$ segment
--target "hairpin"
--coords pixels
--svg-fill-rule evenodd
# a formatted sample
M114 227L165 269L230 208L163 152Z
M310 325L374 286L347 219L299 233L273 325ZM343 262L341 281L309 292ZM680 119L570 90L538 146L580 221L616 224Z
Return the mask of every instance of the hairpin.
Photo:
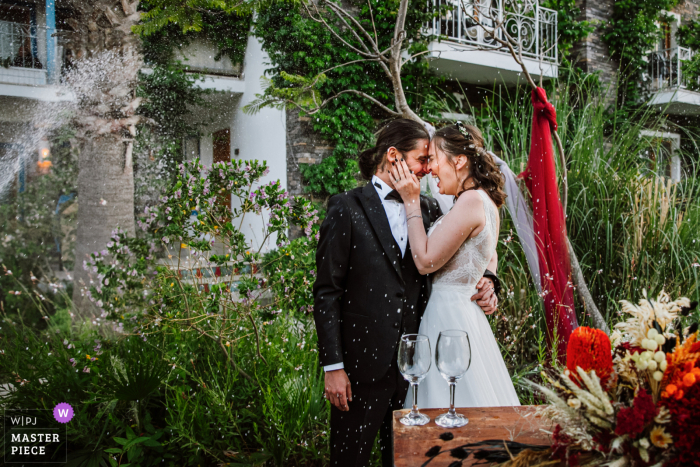
M466 140L471 141L473 140L471 133L467 130L466 126L461 121L457 121L456 124L458 131L464 136Z

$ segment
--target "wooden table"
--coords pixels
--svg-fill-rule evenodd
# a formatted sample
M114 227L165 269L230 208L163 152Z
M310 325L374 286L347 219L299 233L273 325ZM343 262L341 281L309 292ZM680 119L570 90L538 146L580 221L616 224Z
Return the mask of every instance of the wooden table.
M439 446L441 451L484 440L506 440L529 444L550 445L551 440L548 434L541 431L541 428L551 432L553 427L550 421L534 414L535 406L524 406L520 407L456 408L457 412L467 417L470 422L463 427L448 429L437 426L434 421L437 416L447 411L447 409L418 409L432 420L424 426L405 426L398 420L411 410L407 409L393 412L394 459L396 467L420 466L430 459L425 454L432 447ZM448 452L435 457L427 467L439 467L448 466L456 460ZM449 431L455 436L452 441L442 441L438 436ZM463 465L472 465L472 460L466 460Z

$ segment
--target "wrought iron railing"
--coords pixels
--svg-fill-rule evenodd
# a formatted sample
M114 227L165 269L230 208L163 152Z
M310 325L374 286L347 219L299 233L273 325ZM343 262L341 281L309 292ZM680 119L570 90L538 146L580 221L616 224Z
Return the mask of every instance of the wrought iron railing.
M0 21L0 63L6 68L11 66L21 68L42 69L46 69L45 59L46 55L45 29L34 26L23 24L4 21ZM43 37L39 36L43 33Z
M429 0L430 4L441 14L426 26L429 34L443 36L446 40L471 45L482 48L497 49L509 54L508 49L501 48L501 44L494 38L505 39L504 31L518 43L522 56L555 64L558 60L557 37L557 11L541 7L536 0ZM494 28L498 24L502 24L502 28ZM485 28L479 25L475 20L476 18Z
M652 52L648 58L648 73L651 80L651 86L652 90L660 90L670 88L685 88L689 86L688 77L683 74L683 62L687 61L693 58L695 52L689 48L679 47L673 47Z

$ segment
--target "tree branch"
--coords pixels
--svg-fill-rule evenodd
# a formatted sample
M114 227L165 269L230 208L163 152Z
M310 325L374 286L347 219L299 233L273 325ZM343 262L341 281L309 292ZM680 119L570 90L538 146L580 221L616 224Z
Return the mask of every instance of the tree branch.
M394 93L396 107L400 112L403 117L416 121L420 123L425 123L408 105L402 83L401 75L402 59L401 55L402 45L406 35L404 30L408 7L408 0L401 0L398 11L395 26L391 50L391 56L389 66Z
M375 22L373 17L373 13L371 5L371 0L368 0L368 5L371 19L375 38L375 42L378 46L379 43L376 28Z
M327 30L347 47L354 52L362 56L370 58L379 58L378 54L371 54L362 41L360 42L367 52L360 50L349 43L344 39L336 32L334 28L329 25L315 6L320 19L315 19L305 3L302 2L302 4L311 18L315 21L320 22L325 26Z
M332 2L325 0L325 2L335 13L346 26L369 54L369 51L362 40L342 16L343 15L350 19L351 22L356 25L369 41L377 56L380 59L379 64L391 80L391 72L384 62L389 62L385 55L390 49L383 51L379 51L379 46L378 42L375 42L369 34L353 15L350 14L340 6ZM327 24L326 27L330 27Z
M358 20L339 5L335 3L325 0L325 2L335 13L338 17L345 25L368 52L369 51L363 41L352 26L350 26L345 18L349 19L362 33L367 39L376 53L379 54L378 44L364 28Z
M389 108L385 105L380 102L375 98L361 91L353 90L344 90L324 100L317 108L312 111L305 109L301 106L292 101L287 100L287 102L291 103L301 110L306 112L307 114L312 115L318 112L326 105L331 101L343 94L350 93L358 95L366 99L371 101L387 113L393 116L398 117L402 116L402 114Z
M610 330L600 311L599 311L587 286L578 260L568 236L567 236L566 240L571 262L573 279L576 286L576 290L580 300L583 302L588 314L591 318L594 326L599 329L603 330L606 334L610 335Z
M380 62L380 60L378 59L357 59L359 60L355 60L343 63L339 65L334 66L325 70L318 74L324 74L329 72L335 69L355 63L366 62ZM316 81L315 79L314 84Z

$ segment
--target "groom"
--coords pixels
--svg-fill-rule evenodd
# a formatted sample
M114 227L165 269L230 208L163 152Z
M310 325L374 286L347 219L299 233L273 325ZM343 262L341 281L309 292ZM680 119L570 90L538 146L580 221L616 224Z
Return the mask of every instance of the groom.
M391 181L389 167L402 158L419 178L427 173L429 135L421 125L411 120L401 119L390 122L378 135L377 146L362 153L359 160L363 177L370 181L366 185L330 198L326 217L322 225L317 253L317 279L314 286L314 315L318 336L320 361L325 371L325 396L331 403L331 466L367 466L379 427L383 467L393 466L392 429L392 411L403 408L408 386L397 367L398 344L402 334L416 333L431 290L431 278L419 274L411 256L407 232L407 216L421 216L426 229L442 214L436 200L421 195L420 209L407 213ZM494 280L499 280L487 270L487 284L472 298L487 312L495 308Z

